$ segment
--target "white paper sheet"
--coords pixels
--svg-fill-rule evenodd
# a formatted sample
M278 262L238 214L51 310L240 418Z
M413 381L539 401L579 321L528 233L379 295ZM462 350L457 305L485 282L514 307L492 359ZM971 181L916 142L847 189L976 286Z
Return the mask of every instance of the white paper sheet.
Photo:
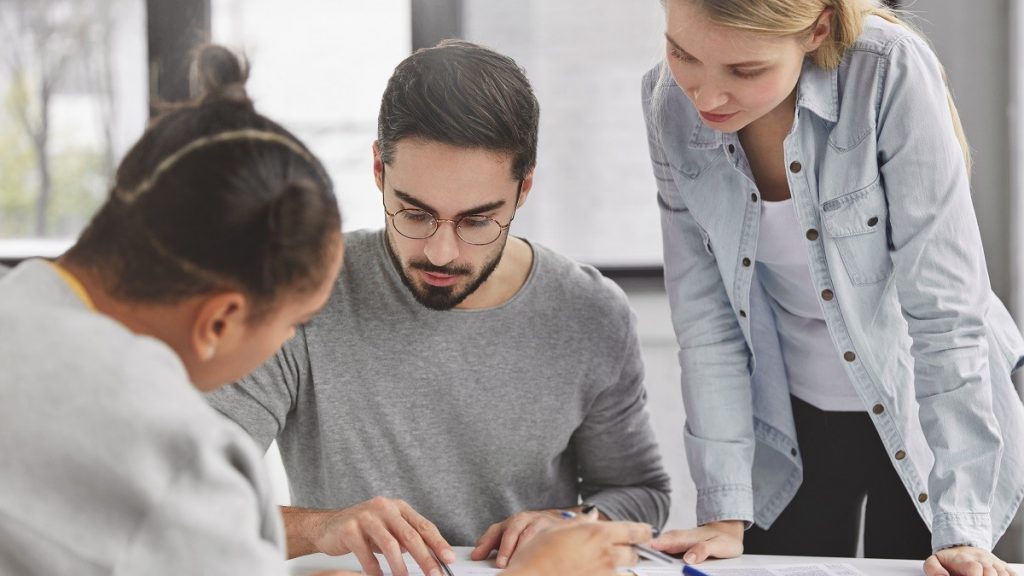
M867 576L863 573L848 564L794 564L790 565L779 565L767 567L753 567L732 566L728 567L700 566L699 569L710 576ZM638 576L678 576L680 572L680 566L642 566L631 569L628 573Z

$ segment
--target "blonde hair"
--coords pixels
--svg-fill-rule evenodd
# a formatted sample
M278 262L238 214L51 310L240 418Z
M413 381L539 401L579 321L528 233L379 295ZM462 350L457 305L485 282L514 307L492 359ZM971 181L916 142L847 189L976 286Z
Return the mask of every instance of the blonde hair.
M844 55L862 33L865 18L871 15L878 16L892 23L900 25L923 37L917 29L901 18L895 10L879 5L876 0L687 0L700 7L714 24L774 36L795 36L809 33L823 11L829 8L833 9L831 34L811 56L813 63L823 69L831 70L838 67ZM958 112L949 89L946 73L940 62L940 71L946 86L946 95L955 134L960 144L968 174L972 166L971 154ZM661 74L667 75L667 65Z

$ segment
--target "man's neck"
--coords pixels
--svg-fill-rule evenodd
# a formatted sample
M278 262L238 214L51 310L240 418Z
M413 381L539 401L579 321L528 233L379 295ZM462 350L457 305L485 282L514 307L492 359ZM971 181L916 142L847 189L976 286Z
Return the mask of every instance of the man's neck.
M456 308L461 309L476 309L489 308L501 305L517 294L529 277L533 264L534 253L532 247L524 240L510 236L504 248L504 252L498 265L488 279L475 291L463 300Z

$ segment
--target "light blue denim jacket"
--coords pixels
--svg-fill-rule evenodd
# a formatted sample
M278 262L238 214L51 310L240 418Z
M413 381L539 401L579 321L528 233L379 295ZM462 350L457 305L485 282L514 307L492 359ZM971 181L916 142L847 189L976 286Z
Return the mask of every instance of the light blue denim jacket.
M1009 377L1024 355L1024 340L1007 310L991 291L961 149L955 136L938 61L924 41L904 28L870 16L864 32L836 70L826 71L806 62L799 81L794 124L783 145L789 186L805 238L811 276L818 291L831 290L835 298L821 302L833 342L908 492L932 531L934 549L966 543L988 549L1005 531L1024 495L1024 410ZM771 306L754 272L761 200L737 135L708 129L677 84L658 66L643 78L643 102L662 218L666 284L680 349L688 463L698 491L698 523L736 518L768 528L793 497L803 477L786 376Z

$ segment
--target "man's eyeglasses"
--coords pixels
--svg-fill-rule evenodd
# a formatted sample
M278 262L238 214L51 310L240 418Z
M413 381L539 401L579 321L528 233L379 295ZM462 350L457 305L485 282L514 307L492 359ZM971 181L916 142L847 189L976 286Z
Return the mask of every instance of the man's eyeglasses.
M389 212L385 202L384 207L385 214L391 218L392 224L396 231L403 236L412 239L424 239L432 237L437 231L441 222L450 222L455 228L456 233L461 240L472 245L484 245L491 244L499 238L504 230L508 229L514 219L514 213L508 224L503 225L493 218L480 215L467 215L453 220L437 218L429 212L418 208L403 209L393 213ZM521 193L523 183L520 179L516 197L516 205ZM385 175L382 169L382 182Z

